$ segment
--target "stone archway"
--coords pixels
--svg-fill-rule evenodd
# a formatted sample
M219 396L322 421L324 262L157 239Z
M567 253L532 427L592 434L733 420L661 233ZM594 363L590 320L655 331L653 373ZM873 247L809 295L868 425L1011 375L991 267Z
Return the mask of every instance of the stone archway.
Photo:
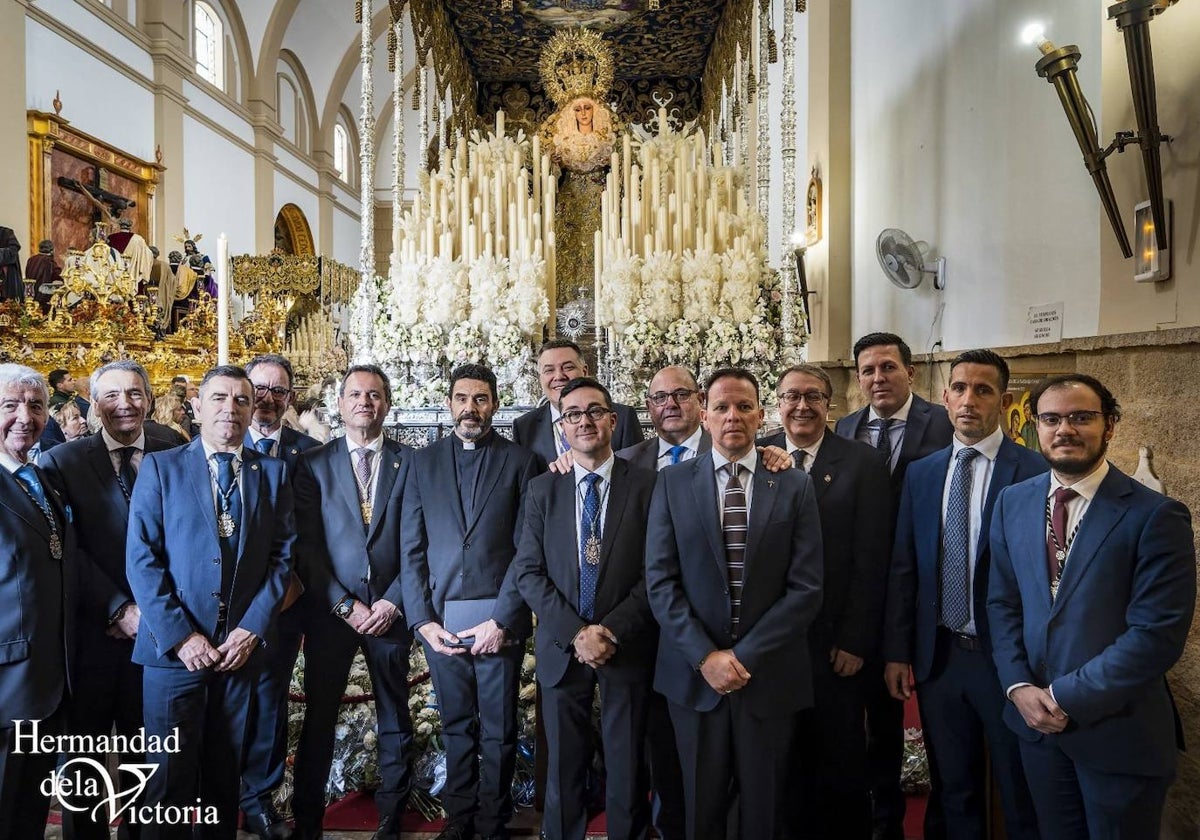
M301 256L316 256L312 232L304 213L296 204L289 203L280 208L274 223L275 247L286 254Z

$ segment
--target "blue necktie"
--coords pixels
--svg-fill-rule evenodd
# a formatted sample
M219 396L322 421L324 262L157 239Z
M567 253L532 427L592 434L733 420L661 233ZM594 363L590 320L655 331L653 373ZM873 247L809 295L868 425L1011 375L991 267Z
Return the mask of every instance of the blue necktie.
M970 575L969 571L970 507L973 473L972 461L981 453L967 446L957 453L946 510L943 537L943 555L941 579L941 623L951 630L958 631L968 623L970 618Z
M593 617L598 579L598 556L595 563L589 562L587 546L590 539L600 540L601 534L600 521L600 500L597 486L600 476L591 472L582 479L587 485L583 500L581 521L579 530L580 544L580 587L579 610L581 618L590 621Z
M15 471L14 475L21 482L43 513L49 516L50 510L44 490L34 468L31 464L25 464Z
M668 451L671 457L670 464L677 464L681 461L683 456L687 452L687 447L682 444L671 446Z
M221 499L218 504L219 511L228 513L235 525L232 535L224 537L219 536L222 558L222 580L220 597L223 604L228 604L237 558L238 543L242 524L242 504L234 470L234 453L226 452L218 452L213 455L218 464L217 481Z
M254 445L257 451L265 455L269 456L271 455L274 441L270 438L263 437L257 440Z
M559 448L558 454L563 454L571 448L565 432L562 417L555 423L556 441Z

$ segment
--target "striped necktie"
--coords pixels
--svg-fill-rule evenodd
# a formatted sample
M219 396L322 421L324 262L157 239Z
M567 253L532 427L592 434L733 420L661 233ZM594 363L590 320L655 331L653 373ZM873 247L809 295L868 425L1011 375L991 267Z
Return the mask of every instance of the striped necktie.
M724 502L722 525L730 592L731 616L731 630L733 638L737 640L745 565L745 554L748 525L747 499L739 475L743 468L739 463L729 463L726 468L729 476L723 492Z

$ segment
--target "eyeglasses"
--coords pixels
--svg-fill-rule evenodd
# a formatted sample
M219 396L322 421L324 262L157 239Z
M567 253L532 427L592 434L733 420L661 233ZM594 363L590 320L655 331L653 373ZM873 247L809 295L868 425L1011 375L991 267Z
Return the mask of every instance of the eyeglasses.
M291 393L291 389L280 386L271 387L260 385L255 385L254 389L256 396L263 396L269 391L274 397L282 399Z
M1039 425L1046 428L1058 428L1064 420L1068 421L1072 427L1087 427L1103 416L1103 412L1091 410L1079 410L1067 414L1047 413L1040 413L1035 416Z
M673 399L677 404L681 404L689 399L699 391L680 388L669 392L665 391L656 392L648 395L647 398L652 405L660 407L666 404L669 399Z
M571 409L562 413L562 419L567 423L571 425L578 425L582 420L585 415L593 422L598 422L608 415L615 413L610 409L600 406L593 406L585 411L575 409Z
M829 401L829 397L819 391L814 390L803 392L795 390L789 390L778 395L779 404L794 404L804 401L813 406L819 406Z

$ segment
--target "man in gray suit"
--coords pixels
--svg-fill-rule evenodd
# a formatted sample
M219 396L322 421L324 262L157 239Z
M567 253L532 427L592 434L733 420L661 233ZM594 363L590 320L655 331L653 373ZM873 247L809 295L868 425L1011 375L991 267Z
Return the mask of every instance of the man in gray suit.
M401 499L413 450L384 436L382 427L391 407L391 385L383 371L372 365L351 366L339 389L338 405L347 435L300 456L294 481L298 527L297 562L306 587L304 603L306 631L304 689L308 704L296 756L294 808L297 834L302 838L320 838L325 807L324 791L333 755L335 725L350 666L356 653L362 649L370 675L376 702L381 783L374 797L381 818L376 838L397 838L410 787L409 765L412 741L407 680L412 634L401 613L400 542Z
M523 492L531 479L540 471L537 455L496 435L491 422L499 404L495 374L483 365L467 364L452 371L448 404L454 418L454 433L414 453L403 501L402 532L402 567L404 610L410 627L421 634L441 711L448 777L441 798L450 820L440 840L470 840L476 830L483 838L507 838L517 734L516 705L523 640L531 630L530 613L519 592L512 563L520 537Z

